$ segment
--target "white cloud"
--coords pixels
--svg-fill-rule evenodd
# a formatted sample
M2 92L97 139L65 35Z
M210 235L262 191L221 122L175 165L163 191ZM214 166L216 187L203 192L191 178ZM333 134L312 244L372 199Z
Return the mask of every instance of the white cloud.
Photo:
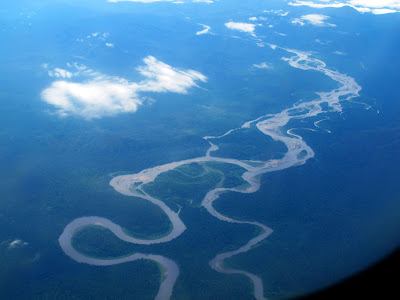
M19 239L15 239L15 240L9 243L8 248L14 248L26 246L28 245L28 243L23 241Z
M256 25L254 24L238 22L231 22L233 21L225 23L225 25L226 27L233 30L238 30L243 32L252 33L254 32L255 28Z
M309 14L301 17L301 19L302 19L309 22L311 24L317 26L328 26L333 27L337 26L335 24L325 23L325 20L329 18L329 16L318 14Z
M260 69L272 69L273 67L272 65L265 62L263 62L259 64L253 64L253 67Z
M249 21L256 21L259 19L256 17L249 17Z
M114 44L112 43L106 43L105 45L108 47L114 48Z
M210 26L202 24L198 24L204 27L204 29L200 31L196 32L196 35L201 35L209 33L209 31L211 28Z
M264 10L263 12L267 13L274 14L281 16L283 16L283 17L288 15L289 13L287 10L286 12L280 9L281 10Z
M79 64L75 62L73 65L73 67L79 71L92 72L92 70L88 70L86 66L82 64L83 65L79 65Z
M141 95L143 92L172 92L186 94L191 87L197 86L196 81L206 82L206 77L200 73L192 70L183 70L175 68L162 62L151 56L144 58L144 65L136 69L146 78L138 83L132 82L122 78L109 76L99 73L93 71L77 64L74 65L79 71L79 76L89 77L86 81L80 82L72 82L63 80L53 82L49 87L42 91L42 99L46 102L54 106L57 114L61 116L76 115L89 119L98 118L125 112L133 112L137 111L138 107L144 104L147 98Z
M315 26L326 26L333 27L337 26L335 24L327 23L324 21L329 18L328 16L319 14L307 14L309 15L305 15L299 18L295 18L290 21L294 24L298 24L302 26L306 24L304 23L308 23Z
M294 6L307 6L320 9L323 8L339 8L347 6L352 8L362 13L366 13L367 12L375 14L385 14L389 13L400 12L400 0L355 0L339 1L323 0L324 3L320 3L313 1L309 1L295 0L294 2L290 2L287 4Z
M108 80L93 80L83 83L75 83L63 81L56 81L48 88L42 92L42 97L44 101L56 107L57 113L63 116L74 114L82 116L89 119L94 118L98 118L104 115L111 115L123 112L135 112L142 101L136 98L135 87L130 85L126 80L122 80L115 82Z
M147 65L138 67L137 69L141 74L147 78L147 79L139 83L138 87L138 91L163 92L173 92L186 94L189 88L198 85L194 82L200 80L198 81L206 82L206 77L202 74L193 70L180 70L172 67L162 62L151 56L147 56L143 61Z
M327 45L332 42L330 41L322 41L319 39L315 39L315 43L316 42L322 45Z
M298 18L293 18L295 19L292 19L291 23L293 24L297 24L301 26L305 25L305 24L302 20Z
M59 68L56 68L48 70L48 74L50 77L63 78L71 78L74 74L66 70ZM49 69L49 67L50 67L48 63L45 63L41 66L45 69Z
M329 7L338 8L342 7L347 6L345 3L341 3L337 2L324 4L322 3L316 3L312 1L306 1L296 0L293 2L292 2L287 3L292 6L307 6L315 8L325 8Z
M384 9L372 9L372 13L377 15L384 14L394 13L399 12L399 11L392 9L388 9L382 8Z
M399 9L400 11L400 1L398 0L351 0L347 2L352 5L362 6L372 8L388 8Z
M102 41L106 41L106 40L109 35L109 33L107 32L101 33L103 32L92 32L94 33L87 34L84 38L80 37L81 38L76 38L76 41L82 43L86 41L84 40L94 41L98 40Z

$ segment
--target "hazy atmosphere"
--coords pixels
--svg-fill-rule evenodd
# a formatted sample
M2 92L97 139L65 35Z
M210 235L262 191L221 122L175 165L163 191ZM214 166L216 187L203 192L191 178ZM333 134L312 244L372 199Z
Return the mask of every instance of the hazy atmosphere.
M0 101L0 295L4 299L292 299L321 290L367 268L400 246L400 173L400 89L399 54L400 44L400 0L309 0L246 0L60 0L16 1L6 0L0 2Z

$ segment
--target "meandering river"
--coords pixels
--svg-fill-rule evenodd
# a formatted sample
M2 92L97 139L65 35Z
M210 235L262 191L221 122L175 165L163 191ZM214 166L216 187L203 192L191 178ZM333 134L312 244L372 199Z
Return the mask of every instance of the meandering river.
M75 250L71 243L73 235L84 226L99 224L107 228L118 238L129 243L149 245L168 242L179 237L187 228L181 220L178 213L174 212L163 202L146 193L142 188L146 184L154 181L161 174L186 164L206 162L220 162L237 165L246 170L242 177L249 185L244 188L216 188L209 191L202 201L202 205L213 216L222 221L241 224L250 224L261 229L260 233L238 249L216 255L209 263L214 270L228 274L238 273L247 276L253 283L255 299L265 299L262 279L258 276L243 270L238 270L224 267L224 260L237 254L246 252L269 236L274 231L267 226L257 222L236 220L221 214L214 209L213 202L224 192L255 193L260 187L260 175L301 165L314 156L314 152L298 134L294 134L290 129L285 132L281 130L293 119L304 119L318 116L330 112L342 112L341 101L347 101L358 96L361 88L352 77L326 68L326 64L321 60L311 57L311 53L269 45L272 49L279 49L294 55L289 58L284 58L292 67L304 70L310 70L322 73L338 83L338 88L328 92L317 93L317 98L311 101L298 103L278 113L265 115L244 123L241 127L235 128L219 136L207 136L203 138L211 144L204 156L170 163L143 170L136 174L117 176L110 181L110 185L118 192L125 195L142 198L160 207L172 222L172 230L165 236L153 240L135 238L126 234L120 226L104 218L94 216L78 218L67 225L59 238L59 243L64 252L75 261L98 266L108 266L143 259L153 260L163 266L164 274L156 299L170 299L175 282L179 275L179 269L176 263L168 258L153 254L137 253L126 257L113 259L102 259L89 257ZM242 161L237 159L216 157L211 154L219 149L212 141L217 140L235 131L240 130L254 126L264 134L286 145L287 151L281 159L273 159L255 164L250 161ZM323 119L314 123L318 129L318 123ZM328 108L323 110L322 104Z

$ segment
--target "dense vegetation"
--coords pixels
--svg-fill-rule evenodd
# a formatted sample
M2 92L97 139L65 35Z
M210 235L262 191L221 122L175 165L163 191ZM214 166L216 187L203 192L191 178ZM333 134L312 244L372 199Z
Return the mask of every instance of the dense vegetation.
M285 144L276 141L260 132L257 128L250 128L232 132L231 134L220 139L214 140L213 141L219 148L214 155L220 157L228 157L243 160L255 160L266 161L270 159L280 159L287 151Z
M200 206L202 200L207 192L212 189L218 187L238 187L247 183L241 177L245 169L231 164L212 162L198 164L197 163L181 166L175 169L159 175L154 181L143 186L144 191L156 198L160 199L176 211L187 205Z
M162 211L147 201L118 194L108 185L112 175L133 173L162 164L205 155L209 144L201 136L218 135L268 113L276 113L298 101L315 97L315 91L330 91L337 83L319 73L294 69L281 60L283 51L255 45L251 40L229 37L223 24L231 18L244 20L264 9L280 9L283 1L253 1L251 6L245 1L217 1L212 5L157 3L162 9L156 9L146 4L120 3L115 5L105 1L22 1L1 1L0 37L2 41L0 67L0 166L0 296L4 299L154 299L160 283L160 268L153 262L144 260L108 267L96 267L77 263L64 254L57 241L68 222L83 216L102 216L120 225L131 234L143 238L165 235L170 229L171 223ZM397 14L387 17L359 13L347 8L335 10L335 18L340 19L337 28L294 26L285 18L272 14L267 17L275 27L273 35L268 26L257 26L257 34L265 35L270 43L312 51L332 68L355 77L363 87L361 101L373 105L367 112L361 104L349 103L342 114L320 124L330 129L332 133L303 131L302 135L316 152L316 157L303 166L262 176L261 190L255 194L226 193L214 205L222 213L239 219L260 221L273 228L275 233L251 251L228 260L226 264L259 274L264 280L266 296L277 299L319 288L359 269L399 244L399 162L400 137L399 100L400 90L398 70L399 26L393 26ZM86 227L74 237L74 247L89 255L104 257L128 255L137 252L160 254L175 260L181 272L174 289L173 299L251 299L252 284L244 276L220 274L210 269L208 262L218 253L238 248L257 234L255 226L231 224L214 219L199 205L206 192L216 186L230 187L242 184L242 169L229 165L209 163L188 165L161 176L146 188L176 211L181 207L180 217L188 228L180 237L169 243L150 246L139 246L122 242L102 227ZM207 76L207 82L185 95L156 94L135 113L88 121L72 116L62 118L52 113L52 107L40 101L40 92L54 81L40 65L47 63L58 68L77 61L98 72L136 82L143 79L135 69L146 55L152 55L175 67L197 70ZM251 129L235 133L219 141L220 150L212 154L245 159L279 158L285 150L281 145ZM103 41L82 43L76 40L95 32L107 32L116 46L113 50L105 46ZM200 36L195 35L206 15L216 35ZM273 64L273 69L263 70L251 67L264 61ZM291 7L291 16L303 15L300 7ZM300 121L294 126L314 128L313 123ZM23 242L13 248L12 243L19 239ZM348 54L338 56L336 50Z

